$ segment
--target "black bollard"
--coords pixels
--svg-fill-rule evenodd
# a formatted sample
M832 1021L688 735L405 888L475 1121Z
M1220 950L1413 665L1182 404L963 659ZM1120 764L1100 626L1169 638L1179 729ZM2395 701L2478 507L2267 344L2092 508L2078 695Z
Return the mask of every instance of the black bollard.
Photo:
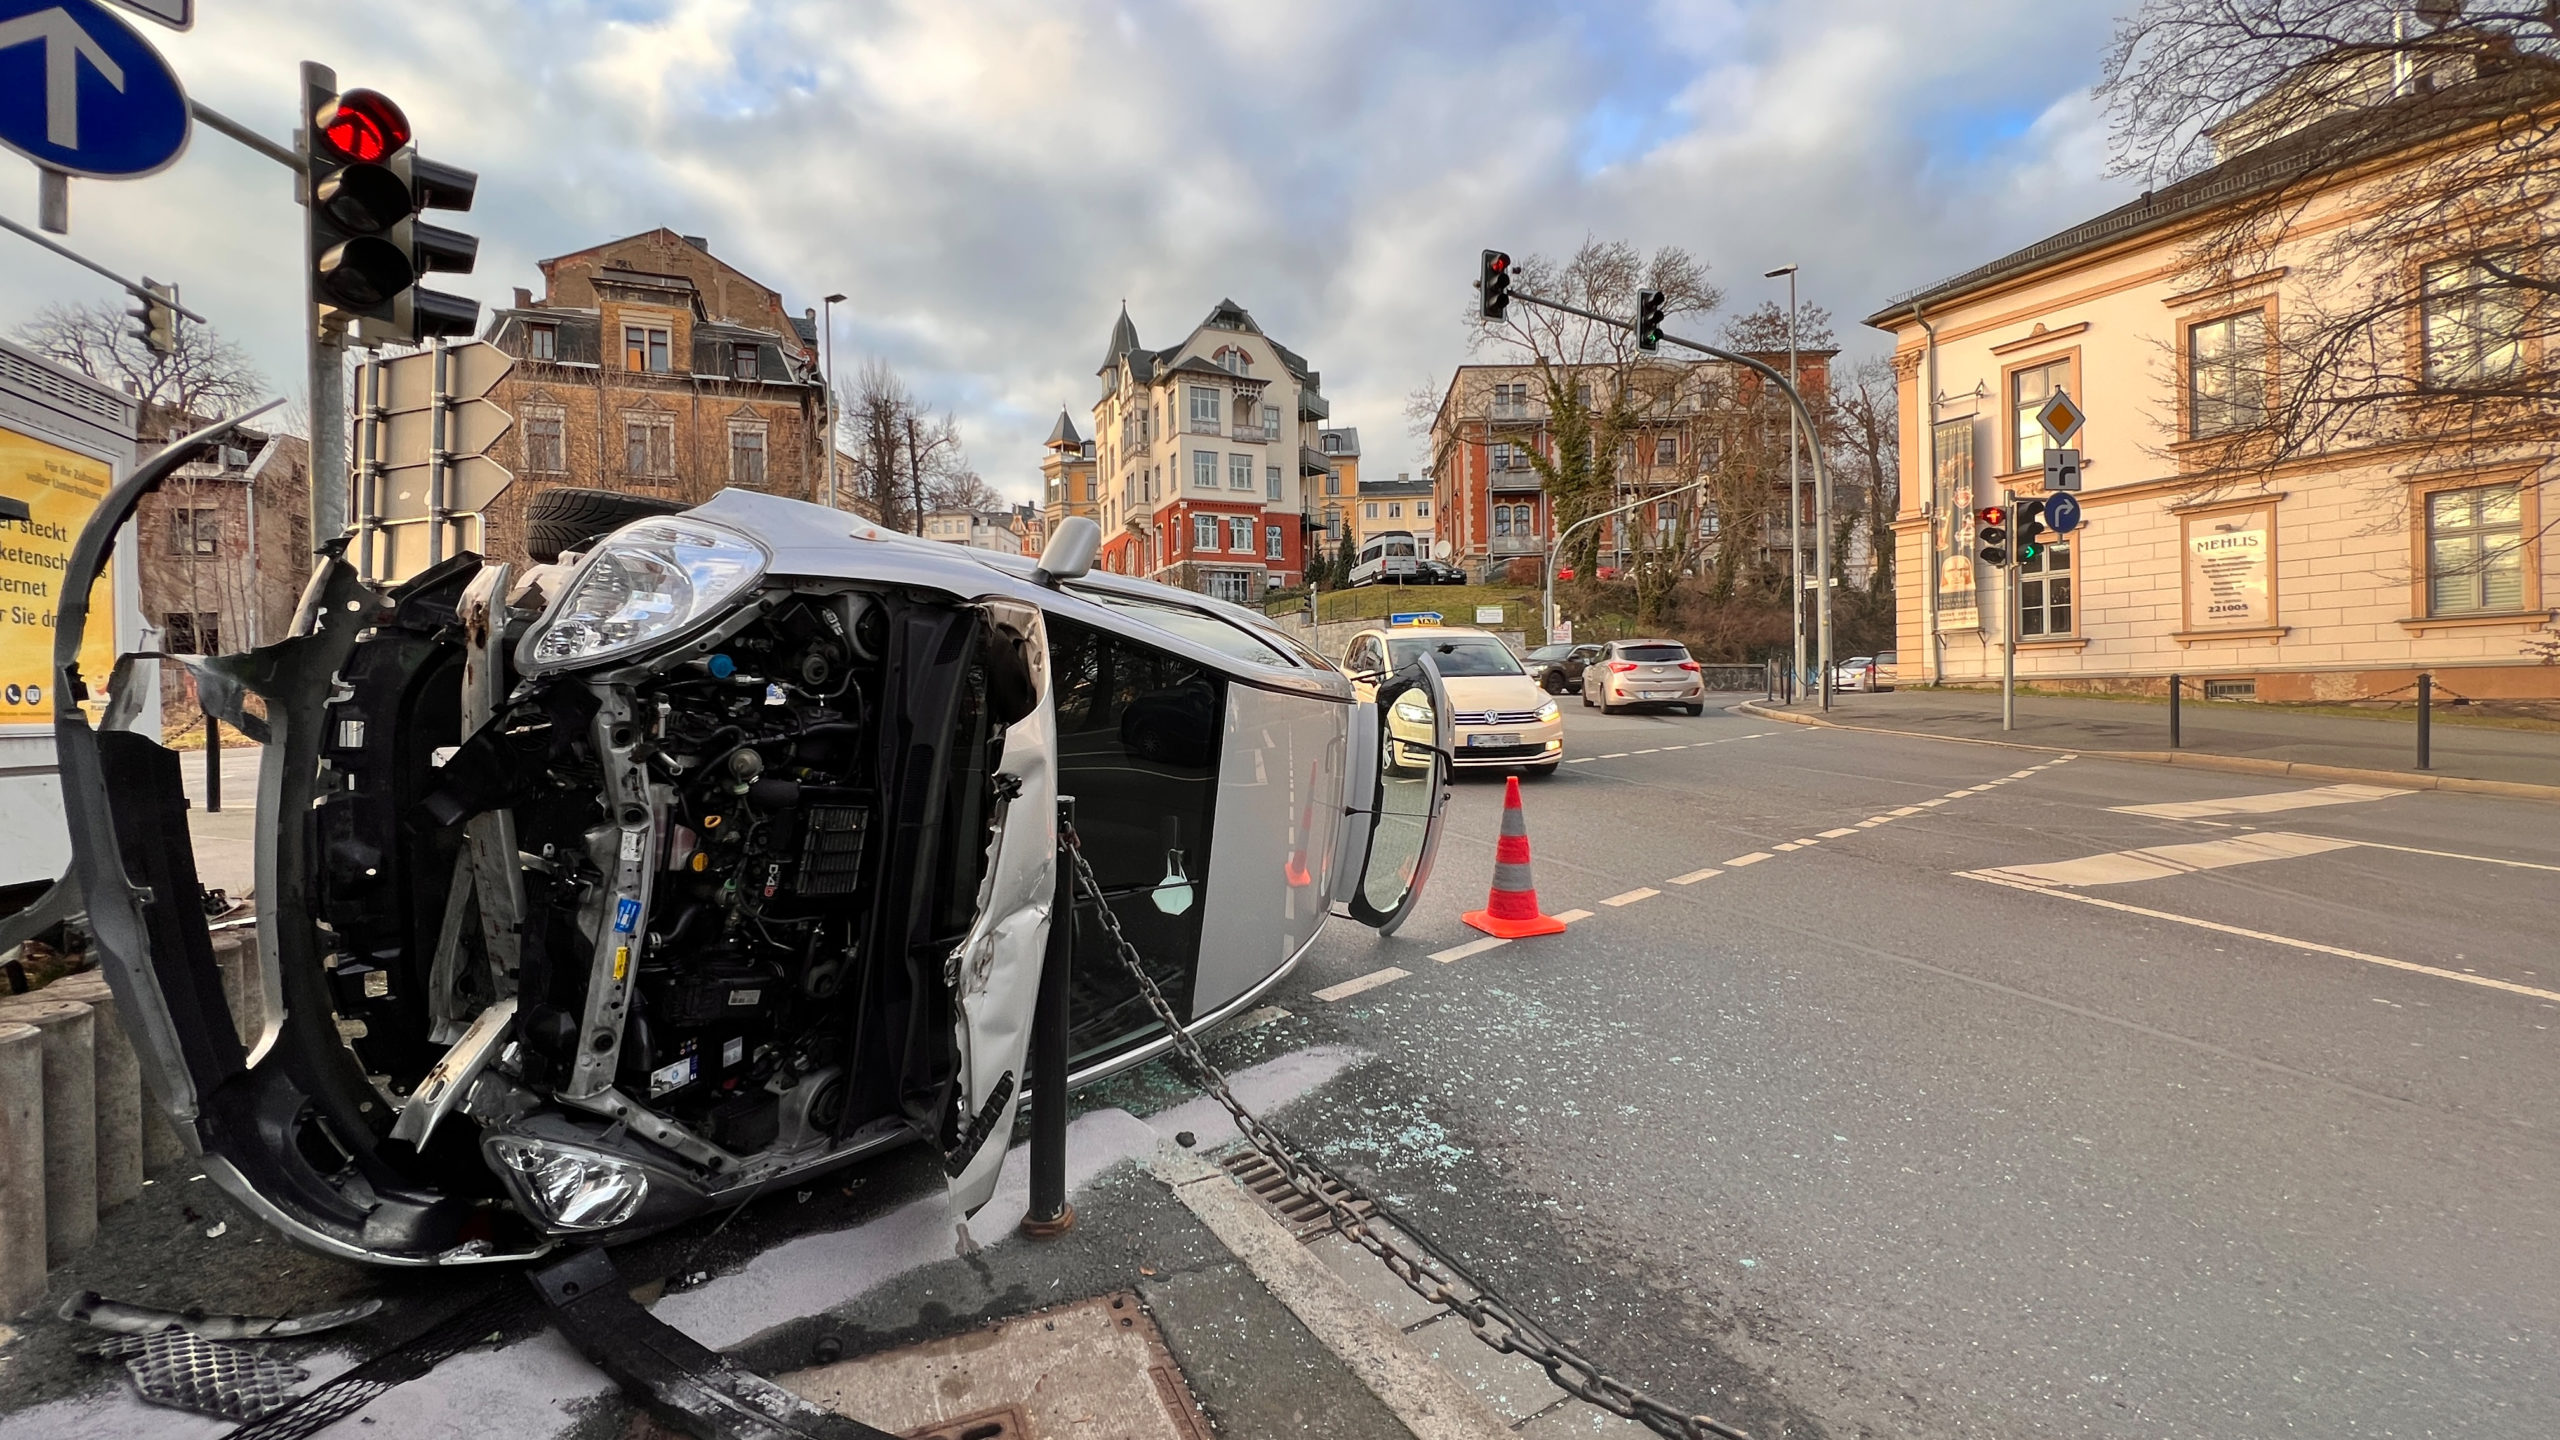
M206 808L208 813L220 813L222 800L221 781L221 733L219 720L209 712L205 714L206 740L205 766Z
M2181 677L2174 673L2169 677L2169 706L2168 710L2169 742L2173 750L2179 748L2181 743L2180 705L2181 687Z
M1070 973L1072 964L1076 890L1073 862L1061 836L1053 908L1031 1035L1031 1126L1029 1168L1029 1207L1018 1228L1027 1236L1043 1238L1062 1234L1076 1223L1065 1194ZM1073 821L1074 798L1060 797L1057 808L1062 830Z
M2418 710L2417 717L2417 745L2416 768L2422 771L2431 768L2431 725L2433 681L2431 673L2422 672L2417 679Z

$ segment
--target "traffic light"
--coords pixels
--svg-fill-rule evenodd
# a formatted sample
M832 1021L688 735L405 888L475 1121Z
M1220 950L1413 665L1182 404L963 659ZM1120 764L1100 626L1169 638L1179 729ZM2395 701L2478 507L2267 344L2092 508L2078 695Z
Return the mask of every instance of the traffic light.
M1648 352L1658 350L1662 340L1666 315L1666 304L1663 292L1652 290L1640 290L1638 294L1636 330L1638 349Z
M2009 563L2011 544L2010 513L2004 506L1988 506L1977 511L1979 545L1977 556L1983 563L1994 566L2004 566Z
M2028 499L2021 502L2018 507L2014 550L2018 561L2022 565L2036 560L2043 550L2043 539L2046 529L2043 519L2047 503L2041 499Z
M143 277L142 286L145 293L128 313L134 322L134 335L154 355L165 359L174 356L177 350L176 288Z
M1478 287L1480 295L1480 316L1487 320L1500 321L1506 318L1511 286L1511 259L1507 253L1489 249L1482 251Z
M476 174L422 158L414 149L409 121L398 105L377 91L355 88L333 95L316 90L308 96L302 142L307 185L305 195L314 299L324 314L359 320L364 340L406 342L442 335L468 335L478 326L478 302L417 286L424 272L469 273L476 259L478 238L419 220L418 212L428 209L469 210L476 188Z

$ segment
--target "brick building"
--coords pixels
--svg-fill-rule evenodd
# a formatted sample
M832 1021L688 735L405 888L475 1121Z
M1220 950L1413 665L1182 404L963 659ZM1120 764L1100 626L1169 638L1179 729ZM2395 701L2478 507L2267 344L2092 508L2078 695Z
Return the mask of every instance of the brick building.
M1105 535L1099 566L1238 601L1257 601L1267 589L1295 586L1303 580L1307 545L1321 531L1315 483L1332 470L1320 447L1321 423L1329 414L1315 371L1299 356L1268 338L1242 307L1222 299L1181 343L1161 351L1142 347L1125 307L1114 325L1099 372L1103 390L1092 412L1100 493L1095 512Z
M1553 500L1529 454L1552 458L1555 452L1547 394L1536 365L1458 366L1436 410L1431 431L1433 521L1457 564L1491 579L1515 558L1544 559L1555 536ZM1760 392L1757 377L1722 361L1702 360L1560 368L1585 407L1605 398L1605 387L1623 383L1642 396L1635 433L1621 440L1614 468L1616 505L1690 484L1720 462L1720 437L1737 412ZM1714 534L1717 517L1694 496L1661 502L1671 509L1600 522L1602 565L1632 548L1631 522L1662 525L1693 517L1704 533ZM1831 352L1807 350L1798 353L1798 384L1811 400L1826 391ZM1782 564L1786 545L1786 509L1782 498L1762 538L1762 551L1774 546ZM1804 486L1805 521L1812 521L1810 481ZM1810 567L1811 531L1804 538Z
M707 241L662 228L540 262L546 288L540 300L518 288L514 306L494 310L485 336L519 362L491 398L516 421L492 453L517 476L488 514L487 553L521 560L523 506L540 489L562 485L617 489L696 504L731 486L822 502L827 500L829 399L819 367L814 311L790 315L777 292L711 254Z
M168 654L237 653L285 637L314 562L309 538L308 443L300 437L241 429L209 459L182 466L160 489L139 501L135 518L140 599L144 622L158 630L157 648ZM163 723L181 730L195 721L192 685L180 664L162 664Z

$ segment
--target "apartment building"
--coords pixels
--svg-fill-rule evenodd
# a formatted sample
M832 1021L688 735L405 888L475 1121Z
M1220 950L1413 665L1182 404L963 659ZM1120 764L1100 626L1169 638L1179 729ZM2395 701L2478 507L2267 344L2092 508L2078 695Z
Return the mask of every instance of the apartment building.
M1433 485L1429 477L1417 478L1401 471L1392 479L1361 480L1356 488L1356 502L1351 508L1353 519L1352 531L1355 548L1377 534L1391 531L1411 533L1422 542L1422 552L1428 555L1435 536Z
M1053 531L1058 522L1073 514L1098 519L1099 491L1096 443L1080 436L1069 414L1063 408L1045 444L1041 467L1044 499L1041 511L1044 528Z
M1318 373L1301 357L1269 338L1242 307L1224 298L1178 344L1160 351L1143 347L1125 305L1113 327L1098 374L1102 386L1092 416L1098 496L1095 512L1105 534L1099 565L1119 573L1140 575L1235 601L1256 601L1268 590L1301 584L1310 539L1320 535L1323 479L1336 471L1321 447L1323 421L1329 416Z
M779 293L711 254L707 241L662 228L539 262L546 284L540 300L519 288L512 306L493 309L485 337L518 360L491 398L516 421L491 453L517 476L485 518L486 553L520 560L522 509L535 492L558 485L623 489L696 504L732 485L824 503L828 498L828 395L818 366L815 311L789 315Z

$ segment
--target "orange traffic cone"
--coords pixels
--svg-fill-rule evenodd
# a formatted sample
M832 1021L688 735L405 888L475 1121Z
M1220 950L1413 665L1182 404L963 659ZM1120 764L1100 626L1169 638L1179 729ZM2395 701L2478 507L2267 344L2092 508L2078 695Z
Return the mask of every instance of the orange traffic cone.
M1496 937L1511 939L1559 933L1567 929L1565 923L1540 911L1531 874L1531 856L1518 777L1508 777L1502 827L1497 843L1496 867L1485 909L1462 916L1465 923Z

